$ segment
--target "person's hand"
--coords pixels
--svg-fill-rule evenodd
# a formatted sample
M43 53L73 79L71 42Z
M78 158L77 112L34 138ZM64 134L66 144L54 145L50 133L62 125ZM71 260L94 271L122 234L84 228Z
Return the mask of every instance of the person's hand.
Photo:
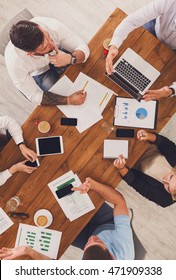
M74 187L70 190L74 191L78 191L82 194L84 194L88 192L90 188L90 186L87 182L86 184L86 180L84 183L77 187Z
M168 88L170 87L166 86L162 88L157 90L147 90L143 96L144 101L145 101L158 100L162 98L166 98L170 96L172 94L172 90Z
M108 54L106 58L106 71L108 75L111 75L113 71L113 59L117 56L119 52L117 47L113 45L111 46L110 46Z
M68 97L67 98L67 104L70 105L80 105L84 103L86 98L87 94L85 91L81 90L79 91L78 91L74 93Z
M137 138L141 141L147 141L154 142L156 139L156 135L152 133L149 133L142 129L138 131L137 134Z
M20 247L12 248L8 248L2 247L4 248L0 249L0 258L3 260L11 260L21 256L28 255L28 250L29 252L30 248L26 246L18 246Z
M123 155L119 155L117 159L115 159L113 165L114 163L114 165L118 170L122 170L126 165L126 160Z
M49 58L51 63L52 64L56 67L62 67L67 65L70 64L71 60L71 54L66 53L60 50L57 50L58 53L55 55L54 56L50 55L49 54Z
M37 154L32 150L28 148L27 148L25 144L21 144L20 146L19 144L19 147L21 151L21 153L22 153L24 157L33 162L34 161L36 160L37 156Z
M31 174L35 169L36 171L37 167L32 167L25 165L26 160L15 164L11 167L8 169L11 174L12 174L18 171L25 172Z

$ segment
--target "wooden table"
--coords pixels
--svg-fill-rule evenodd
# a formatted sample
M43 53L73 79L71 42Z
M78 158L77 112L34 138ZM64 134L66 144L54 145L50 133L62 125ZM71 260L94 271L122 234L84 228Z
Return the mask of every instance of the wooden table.
M0 188L0 195L5 203L11 197L15 195L19 196L21 200L21 204L18 210L31 214L28 220L13 219L14 225L0 236L0 241L1 247L12 247L15 245L16 235L19 222L34 225L33 217L35 212L39 209L44 208L50 210L54 218L50 228L63 232L58 257L60 257L82 229L103 203L103 200L96 194L90 191L90 196L96 208L97 209L71 222L65 216L48 187L47 184L63 174L70 170L78 174L82 182L89 176L103 183L116 187L121 179L117 171L112 165L113 160L104 160L102 156L103 152L103 140L106 138L115 139L115 130L111 134L101 126L106 122L112 122L114 110L115 96L113 96L103 113L103 119L80 135L75 127L60 126L60 119L63 115L56 107L46 106L38 106L23 125L24 138L28 146L35 150L35 138L44 136L38 130L35 121L48 120L52 126L51 131L46 135L62 135L63 137L65 151L63 155L40 157L41 165L37 170L30 175L23 173L16 173ZM175 79L176 54L169 49L149 33L142 28L139 28L131 33L120 49L120 55L124 52L127 47L130 47L160 71L161 75L157 80L152 87L156 89L166 85L170 85ZM94 37L89 44L91 55L87 62L82 65L71 66L66 73L69 78L74 81L80 71L84 73L113 90L121 96L129 96L117 86L104 76L105 68L105 58L103 54L103 50L102 43L104 39L112 36L113 31L126 15L117 8ZM163 99L159 103L157 130L158 133L176 111L176 99L174 98ZM22 160L23 157L12 139L6 146L1 154L1 171ZM132 167L146 149L149 144L140 142L135 139L131 139L129 143L129 159L127 163L129 167Z

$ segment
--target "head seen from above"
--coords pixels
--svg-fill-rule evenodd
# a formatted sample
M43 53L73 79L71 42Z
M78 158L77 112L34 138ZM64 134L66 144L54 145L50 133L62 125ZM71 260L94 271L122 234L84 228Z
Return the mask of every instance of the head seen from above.
M56 47L53 41L50 37L47 31L42 28L37 24L31 21L23 20L25 21L20 21L16 24L11 27L10 32L10 39L14 46L28 53L28 55L43 55L55 49Z
M100 240L97 236L93 236L93 234L88 240L88 241L84 248L83 260L110 260L114 259L114 258L109 251L106 246L101 239Z
M174 201L176 201L176 167L174 167L170 172L163 177L162 181L166 190L166 191L170 193Z

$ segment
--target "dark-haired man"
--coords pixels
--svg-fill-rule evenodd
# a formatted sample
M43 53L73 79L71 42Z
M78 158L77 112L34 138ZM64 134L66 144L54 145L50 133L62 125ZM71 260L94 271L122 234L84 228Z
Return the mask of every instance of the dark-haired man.
M71 32L67 27L55 19L43 17L37 17L29 21L21 21L11 27L10 34L10 41L7 46L5 52L5 60L9 75L17 88L33 103L39 105L64 105L68 104L77 105L84 103L87 94L81 90L72 94L68 97L62 96L62 91L60 95L50 92L49 90L58 80L70 64L82 63L86 61L89 55L89 49L86 43L76 35Z
M103 259L108 259L129 260L134 259L134 248L132 232L130 224L130 219L128 215L128 211L126 203L124 197L119 192L108 186L97 182L91 179L92 178L87 178L85 182L81 186L71 189L75 191L79 191L82 193L86 193L90 190L94 191L107 201L115 205L113 210L109 205L105 204L101 207L92 219L79 235L73 243L73 245L81 248L84 247L83 260L92 259L98 260ZM13 249L5 248L0 249L0 259L12 259L16 258L20 256L27 255L33 259L49 259L48 257L35 251L31 247L21 246L23 247L11 248Z

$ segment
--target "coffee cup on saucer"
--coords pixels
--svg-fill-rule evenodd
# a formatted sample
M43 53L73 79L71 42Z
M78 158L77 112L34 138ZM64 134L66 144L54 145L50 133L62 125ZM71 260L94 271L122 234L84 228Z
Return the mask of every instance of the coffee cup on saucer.
M50 211L46 209L41 209L37 211L34 216L34 221L37 226L40 227L46 228L46 227L50 226L53 220L53 217Z
M40 121L42 122L39 122L38 126L38 130L42 133L46 133L49 132L49 131L51 127L49 123L50 122L44 121Z

